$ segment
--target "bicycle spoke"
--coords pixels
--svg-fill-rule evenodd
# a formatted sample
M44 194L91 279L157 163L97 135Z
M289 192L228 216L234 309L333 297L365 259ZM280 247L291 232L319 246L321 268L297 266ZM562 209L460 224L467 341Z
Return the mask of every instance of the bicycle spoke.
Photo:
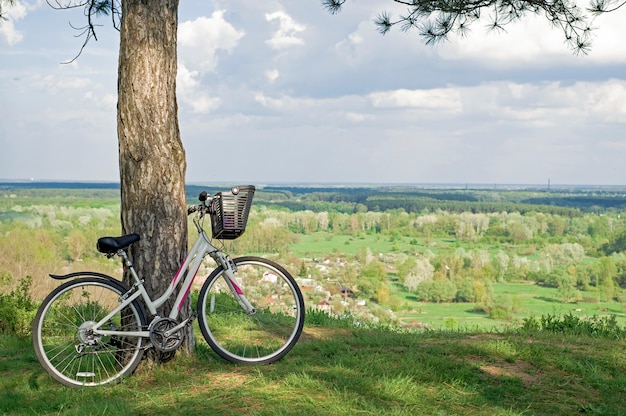
M232 291L225 277L218 271L211 275L202 288L198 303L200 328L206 340L219 355L231 361L247 363L269 363L281 358L294 346L301 332L304 318L304 305L301 294L293 278L282 268L274 263L260 258L247 257L233 260L237 265L236 282L237 287L255 308L255 313L248 315L236 299L237 291Z
M33 342L37 356L43 367L58 381L69 386L98 385L116 381L133 371L139 363L142 353L142 340L136 337L115 337L98 335L93 326L118 306L122 295L128 290L101 278L83 278L64 284L51 293L42 303L35 319L33 334ZM107 321L108 330L135 331L145 325L143 314L133 302ZM123 320L127 321L125 325L120 324Z

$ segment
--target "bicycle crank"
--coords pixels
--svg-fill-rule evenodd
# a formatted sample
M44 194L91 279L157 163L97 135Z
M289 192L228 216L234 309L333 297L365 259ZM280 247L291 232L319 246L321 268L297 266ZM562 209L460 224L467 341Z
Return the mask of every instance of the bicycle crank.
M171 330L179 325L178 322L170 318L164 317L166 318L159 318L152 323L149 330L150 334L150 340L155 349L162 352L170 352L179 348L184 339L183 331L184 327L172 332Z

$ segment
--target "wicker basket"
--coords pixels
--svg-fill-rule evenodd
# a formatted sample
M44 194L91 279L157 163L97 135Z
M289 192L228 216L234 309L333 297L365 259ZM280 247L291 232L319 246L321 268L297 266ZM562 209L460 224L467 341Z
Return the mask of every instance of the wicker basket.
M213 238L230 240L235 239L242 235L245 230L251 205L255 190L255 186L250 185L234 187L240 190L236 193L230 192L220 192L215 195L212 201L210 212Z

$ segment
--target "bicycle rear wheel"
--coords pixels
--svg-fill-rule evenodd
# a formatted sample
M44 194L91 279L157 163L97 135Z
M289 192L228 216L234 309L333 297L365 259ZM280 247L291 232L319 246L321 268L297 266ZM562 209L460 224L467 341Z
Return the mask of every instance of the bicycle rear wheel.
M117 382L123 377L132 373L138 365L142 357L142 337L121 335L104 336L95 334L91 328L120 305L120 296L128 290L122 283L102 278L87 277L70 281L60 286L50 293L42 303L33 322L33 344L38 360L46 371L57 381L70 387L94 386ZM146 324L145 316L142 306L134 300L111 317L100 329L112 331L140 331Z
M205 339L214 351L228 361L249 364L267 364L278 360L287 354L298 341L304 325L304 302L301 292L292 276L281 266L266 259L255 257L243 257L232 260L236 266L235 283L243 292L247 299L256 309L255 313L248 315L238 303L226 281L227 278L222 267L215 269L204 283L198 299L198 319L200 328Z

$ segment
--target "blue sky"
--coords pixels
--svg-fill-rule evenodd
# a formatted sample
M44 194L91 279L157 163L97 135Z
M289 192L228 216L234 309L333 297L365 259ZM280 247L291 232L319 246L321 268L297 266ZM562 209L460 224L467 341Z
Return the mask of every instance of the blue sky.
M574 56L563 42L563 35L543 20L532 17L507 28L507 33L487 33L482 21L463 39L454 38L435 47L424 45L417 34L394 31L382 37L371 22L383 10L402 13L390 0L348 1L342 13L332 16L321 7L319 0L249 1L182 0L180 4L178 96L181 135L187 153L189 182L252 183L444 183L531 184L626 184L626 28L623 11L597 18L593 48L588 56ZM82 10L56 11L40 0L19 0L0 29L0 179L23 179L119 181L116 124L116 83L119 34L102 19L97 41L92 41L73 64L61 64L76 55L82 43L70 25L84 25Z

